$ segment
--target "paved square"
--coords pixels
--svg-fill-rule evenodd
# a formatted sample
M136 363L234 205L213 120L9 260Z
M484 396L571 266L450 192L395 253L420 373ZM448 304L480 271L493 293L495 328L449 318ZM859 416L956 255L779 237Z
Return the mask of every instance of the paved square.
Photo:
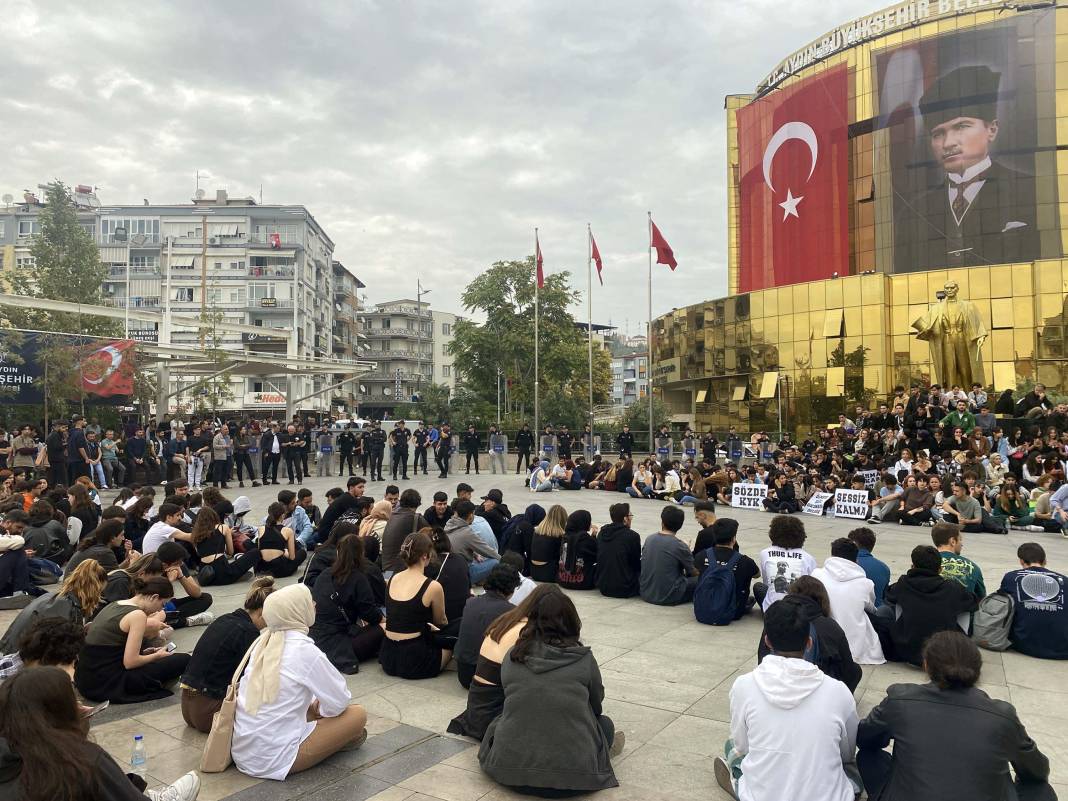
M597 799L725 799L714 781L711 758L720 753L729 725L728 692L735 677L753 668L761 623L756 613L728 627L708 627L695 622L691 607L661 608L639 601L606 598L595 592L570 592L583 619L583 640L592 646L602 672L607 695L604 710L627 735L626 750L613 764L621 787L597 794ZM465 694L451 669L433 680L414 682L387 677L373 661L347 680L352 694L369 712L370 739L359 751L337 755L320 766L283 783L253 780L232 769L220 775L204 775L201 799L342 799L474 801L521 797L496 785L479 771L474 742L444 734L448 721L465 707ZM1028 730L1053 765L1052 780L1062 797L1068 797L1068 732L1068 664L984 651L983 689L992 696L1013 702ZM145 734L153 783L169 782L197 766L204 737L184 725L176 697L163 701L109 709L93 720L92 736L122 763L128 761L134 733ZM462 471L446 481L424 476L402 485L419 489L427 506L432 493L441 488L452 495L458 482L467 480L481 497L489 488L500 488L513 514L532 502L591 510L595 524L608 522L607 507L626 498L620 494L591 491L530 494L519 476L466 475ZM1013 532L1009 536L969 534L964 552L982 566L988 587L996 587L1003 573L1016 566L1015 549L1020 543L1036 539L1046 548L1051 568L1063 571L1068 565L1068 541L1054 535ZM916 544L929 542L929 529L884 525L875 528L879 538L876 555L890 565L895 580L908 566L908 554ZM861 717L878 702L890 683L922 681L922 673L908 666L892 664L866 668L856 696ZM834 538L845 534L859 522L802 516L809 536L806 548L822 563ZM740 521L739 540L743 551L753 556L766 545L769 514L717 509ZM644 537L657 530L662 501L631 501L635 528ZM248 583L211 589L217 614L239 607ZM281 486L227 491L228 498L247 493L253 504L252 520L260 517ZM203 628L176 631L175 641L182 649L191 649ZM326 489L345 483L338 478L306 480L320 501ZM698 529L689 510L683 537L692 543ZM386 482L372 482L367 493L380 498ZM0 631L16 613L1 612Z

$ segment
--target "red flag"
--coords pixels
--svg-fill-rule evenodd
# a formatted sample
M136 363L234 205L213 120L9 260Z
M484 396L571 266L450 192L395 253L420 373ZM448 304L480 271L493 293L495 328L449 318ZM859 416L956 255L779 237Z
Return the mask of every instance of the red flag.
M536 234L536 276L537 288L540 289L544 287L543 259L537 233Z
M677 266L677 262L673 254L673 250L664 238L656 225L650 219L651 229L651 241L650 246L657 250L657 264L667 264L673 272Z
M591 233L590 232L591 256L596 265L598 278L600 285L603 285L602 271L603 267L602 259L596 242Z
M133 394L133 360L135 340L116 340L99 347L91 346L80 361L81 388L86 393L104 397Z
M849 208L848 71L844 64L763 97L736 111L739 152L739 227L740 255L738 290L742 292L827 278L849 273Z
M281 249L281 241L279 233L270 233L269 236L269 243L271 248L276 249Z

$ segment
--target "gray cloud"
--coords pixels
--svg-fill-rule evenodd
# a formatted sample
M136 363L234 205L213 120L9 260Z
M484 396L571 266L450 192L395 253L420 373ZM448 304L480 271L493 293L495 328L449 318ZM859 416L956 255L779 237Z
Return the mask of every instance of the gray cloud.
M0 173L0 189L14 193L55 177L98 185L104 203L188 202L197 168L210 174L203 187L258 196L261 183L265 202L306 204L336 242L336 254L366 282L371 301L414 294L416 276L433 289L433 305L458 312L461 287L494 260L524 257L533 251L533 226L539 226L547 271L572 270L576 287L585 290L585 223L591 222L605 262L605 288L594 287L594 317L639 331L645 317L645 212L649 208L680 260L676 274L655 265L654 313L726 293L725 94L749 92L782 56L840 23L877 6L837 0L796 2L663 0L459 2L248 2L161 4L24 2L8 8L0 35L6 78L0 104L9 161Z

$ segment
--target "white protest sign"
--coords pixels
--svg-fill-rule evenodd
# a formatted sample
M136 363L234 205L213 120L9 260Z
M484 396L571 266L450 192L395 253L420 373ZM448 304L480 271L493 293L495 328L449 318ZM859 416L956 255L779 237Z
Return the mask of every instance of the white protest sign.
M832 497L832 493L826 492L817 492L810 498L803 509L803 513L813 515L819 516L823 514L825 503Z
M863 477L866 489L874 489L878 481L879 473L877 470L866 470L864 471L857 471L856 475Z
M762 484L739 482L732 485L731 507L735 508L759 510L763 508L763 501L767 495L767 486Z
M870 515L870 507L868 503L868 493L864 490L837 489L835 495L835 516L859 519L867 519Z

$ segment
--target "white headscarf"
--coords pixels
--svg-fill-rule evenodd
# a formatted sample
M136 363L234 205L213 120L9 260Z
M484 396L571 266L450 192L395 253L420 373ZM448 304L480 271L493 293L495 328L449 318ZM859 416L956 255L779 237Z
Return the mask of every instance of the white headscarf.
M281 661L285 646L286 632L292 630L307 634L315 619L315 609L310 591L305 584L294 584L269 594L264 603L262 613L266 625L260 634L257 647L246 671L247 682L244 707L250 715L256 715L262 705L272 703L278 697Z

